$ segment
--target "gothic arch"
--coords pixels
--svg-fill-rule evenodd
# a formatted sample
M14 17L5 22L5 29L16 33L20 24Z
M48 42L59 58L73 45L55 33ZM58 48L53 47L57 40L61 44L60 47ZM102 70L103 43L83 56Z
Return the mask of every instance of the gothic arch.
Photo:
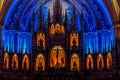
M86 67L88 70L92 70L93 68L93 58L91 54L88 54L88 55L86 59Z
M104 59L102 54L100 52L97 57L97 69L100 70L104 68Z
M61 68L65 67L65 61L66 63L65 57L65 53L64 49L60 46L56 46L52 48L50 52L50 67L55 68Z
M107 69L111 69L112 65L112 56L110 52L107 54Z
M71 71L79 71L80 69L80 60L78 54L74 53L71 57L71 62L70 60L71 64L70 62L71 66Z
M29 70L29 59L28 55L24 55L24 56L22 60L22 70Z
M9 56L7 52L4 54L4 67L5 69L9 69Z
M36 64L35 69L36 71L40 71L38 70L44 71L45 69L45 59L43 54L38 54L36 58L36 62L35 66Z
M22 22L21 23L22 19L24 19L26 15L27 16L27 15L32 13L32 11L37 11L40 6L47 2L46 0L39 0L39 1L34 1L34 0L32 0L28 3L28 1L27 0L24 1L24 0L23 1L17 1L17 0L13 2L11 9L8 12L7 16L6 17L5 23L4 26L9 23L10 20L9 19L12 17L13 18L14 16L12 17L12 15L17 14L19 15L22 14L21 20L20 20L20 26L25 27L25 26L23 26ZM88 5L89 5L88 2L83 2L83 1L74 1L74 0L68 0L68 1L70 4L73 4L80 14L81 13L81 11L85 11L83 10L83 6L81 5L82 3L87 6L86 7L89 7ZM111 19L110 19L110 16L106 8L106 6L104 5L103 1L96 1L96 4L99 4L101 8L102 7L103 10L105 11L105 15L107 16L107 18L110 23L110 26L112 22L110 21ZM23 12L21 12L21 10L15 10L15 9L19 9L19 7L25 7L25 9L23 10ZM94 16L93 15L90 15L93 16L93 18L91 18L92 19L92 22L96 23L94 22L95 20L93 20L94 19ZM34 2L36 5L34 7L33 6L31 6ZM17 21L18 17L15 17L15 19ZM28 3L26 7L25 6L24 4ZM29 9L31 9L31 11L28 11ZM22 5L21 4L24 2L24 4ZM87 5L85 3L87 3ZM17 13L15 13L16 11ZM89 23L89 21L87 21ZM21 3L21 4L18 3ZM80 3L80 2L82 2ZM22 8L23 9L23 8ZM93 26L94 26L94 25Z
M17 69L18 71L18 58L17 54L14 54L12 58L12 69Z

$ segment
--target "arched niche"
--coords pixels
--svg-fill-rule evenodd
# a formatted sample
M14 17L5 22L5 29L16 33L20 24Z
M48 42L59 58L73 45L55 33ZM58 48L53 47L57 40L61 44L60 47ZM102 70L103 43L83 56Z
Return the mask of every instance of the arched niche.
M103 56L100 52L100 54L98 54L97 59L97 69L100 70L104 68L104 61Z
M64 49L60 46L56 46L52 48L50 54L50 67L59 68L61 68L65 67L65 53Z
M12 69L17 69L18 71L18 58L17 54L14 54L12 58Z
M92 70L93 68L93 58L91 54L89 54L86 59L86 69L88 70Z
M79 71L80 69L80 61L79 57L76 53L72 55L71 58L71 71Z
M4 54L4 68L8 70L9 68L9 56L7 52Z
M36 64L35 70L38 71L44 71L45 69L45 59L43 54L38 54L40 55L37 55L36 59L36 63L35 66Z
M112 57L111 53L108 53L107 56L107 69L111 69L112 65Z
M24 55L24 56L22 60L22 70L29 70L29 59L28 55Z

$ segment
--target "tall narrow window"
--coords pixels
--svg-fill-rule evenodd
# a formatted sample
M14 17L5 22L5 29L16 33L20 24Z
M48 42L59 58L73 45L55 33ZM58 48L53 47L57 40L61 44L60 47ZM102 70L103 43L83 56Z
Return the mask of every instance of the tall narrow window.
M18 58L17 54L14 54L12 58L12 69L18 70L16 69L18 69Z
M7 69L9 68L9 57L8 53L5 53L4 56L4 68Z
M79 71L80 69L80 63L79 58L77 54L73 54L71 57L71 70L74 71Z
M26 54L23 58L22 63L22 70L29 70L29 58Z
M39 54L36 58L36 71L44 71L45 69L45 60L43 55L41 54Z
M100 70L104 68L104 60L102 54L100 53L97 57L97 69Z
M86 63L86 67L88 70L92 70L93 68L93 58L91 54L90 53L87 57Z
M112 57L111 53L108 53L107 56L107 69L111 69L112 65Z

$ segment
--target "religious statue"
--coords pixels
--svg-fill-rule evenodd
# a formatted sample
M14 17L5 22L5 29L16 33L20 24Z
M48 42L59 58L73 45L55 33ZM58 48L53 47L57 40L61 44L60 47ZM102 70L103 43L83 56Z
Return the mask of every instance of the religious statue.
M52 68L54 65L53 58L51 58L50 61Z
M43 40L41 38L39 41L39 45L42 50L44 48L43 44Z
M5 60L4 65L6 69L7 67L7 61L5 57Z
M43 64L41 60L39 60L38 66L38 70L41 71L43 70L43 65L41 64Z
M24 66L24 70L28 69L27 68L27 59L25 57Z
M77 64L75 60L73 63L73 70L77 71Z
M74 37L74 40L72 42L73 44L72 49L77 49L76 41Z
M92 63L89 57L89 69L93 68L91 66L91 64Z
M99 63L99 67L101 70L102 66L102 59L100 59Z
M61 66L64 67L64 58L61 58Z
M14 58L13 65L13 69L16 69L16 62Z

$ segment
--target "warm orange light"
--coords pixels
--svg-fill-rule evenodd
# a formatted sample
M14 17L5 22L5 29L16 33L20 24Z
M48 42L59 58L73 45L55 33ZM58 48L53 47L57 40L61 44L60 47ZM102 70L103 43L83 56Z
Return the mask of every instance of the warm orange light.
M14 69L18 69L18 57L15 53L14 56L12 58L12 68Z
M43 55L41 54L39 54L36 58L36 71L41 70L45 70L45 60Z
M79 41L78 33L71 33L70 36L70 48L71 50L74 45L73 41L74 42L75 40L76 43L75 45L77 49L79 44L79 43L78 39Z
M38 34L37 35L37 46L40 46L40 40L41 40L43 45L43 49L45 49L45 34L44 33L40 33Z
M1 13L4 3L5 0L0 0L0 13Z
M99 70L104 68L104 60L102 54L100 53L97 57L97 69L99 69Z
M89 70L93 69L93 58L91 54L90 53L87 57L86 62L86 68Z
M7 69L9 68L9 57L8 53L5 53L4 56L4 68Z
M52 24L50 28L50 33L52 37L54 34L61 34L65 35L65 29L63 25L57 24L56 25Z
M107 69L111 69L112 65L112 57L111 53L108 53L107 56Z
M63 48L59 46L54 47L51 51L50 56L50 67L65 67L65 52Z
M73 71L76 70L74 71L79 71L80 69L80 63L79 58L77 54L73 54L71 57L71 70Z
M54 24L52 24L50 28L50 33L52 36L55 32Z
M24 55L22 62L22 70L29 70L29 57L26 55Z

